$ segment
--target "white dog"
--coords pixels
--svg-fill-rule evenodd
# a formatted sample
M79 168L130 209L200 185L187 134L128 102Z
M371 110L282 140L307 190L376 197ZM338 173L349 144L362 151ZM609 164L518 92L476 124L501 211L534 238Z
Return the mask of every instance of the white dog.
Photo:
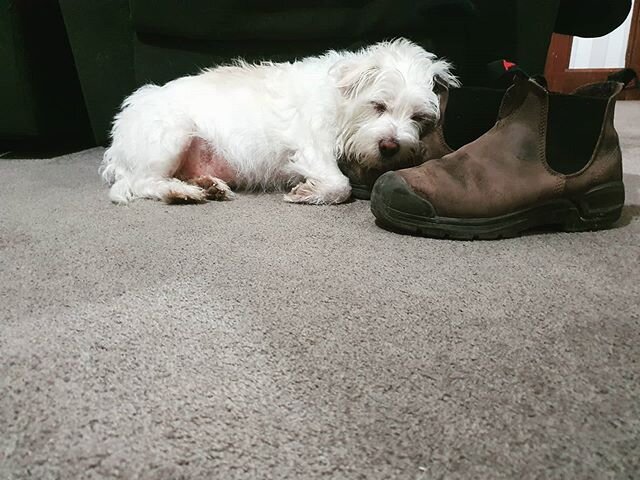
M147 85L140 88L124 101L121 112L115 117L112 133L112 145L106 151L101 169L103 177L111 184L110 197L113 202L125 203L137 198L159 199L169 203L227 199L233 196L230 187L251 189L293 187L285 197L288 202L327 204L344 202L351 195L349 182L336 165L340 156L373 168L384 162L406 159L419 151L421 134L439 119L438 86L458 85L449 64L404 38L376 44L354 53L330 51L320 57L311 57L291 63L264 63L253 65L240 61L233 65L206 70L197 75L179 78L163 86Z

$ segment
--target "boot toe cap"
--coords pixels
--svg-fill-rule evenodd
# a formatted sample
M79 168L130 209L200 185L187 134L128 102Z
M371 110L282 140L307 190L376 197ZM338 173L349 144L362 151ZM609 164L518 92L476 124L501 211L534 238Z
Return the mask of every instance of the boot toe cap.
M432 204L426 199L414 191L404 178L399 173L392 171L384 174L375 182L371 196L371 207L377 218L379 215L386 216L393 216L404 215L412 217L425 218L431 218L436 216L436 211Z

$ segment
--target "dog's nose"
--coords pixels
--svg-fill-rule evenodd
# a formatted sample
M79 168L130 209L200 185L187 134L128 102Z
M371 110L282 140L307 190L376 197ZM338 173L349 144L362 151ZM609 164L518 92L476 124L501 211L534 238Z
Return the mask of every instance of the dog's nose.
M400 147L399 143L393 139L384 139L379 142L379 149L381 153L384 157L390 157L394 155L399 151Z

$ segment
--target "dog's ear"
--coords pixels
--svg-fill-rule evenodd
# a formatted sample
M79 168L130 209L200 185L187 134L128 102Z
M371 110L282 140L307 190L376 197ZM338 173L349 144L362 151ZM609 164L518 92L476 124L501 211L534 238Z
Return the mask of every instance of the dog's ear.
M376 76L380 68L373 63L365 61L361 58L347 58L338 62L332 67L331 72L336 77L336 84L343 96L350 98L356 97L361 90L368 85L374 82Z
M449 96L449 92L450 88L456 88L461 86L460 82L452 72L452 67L446 60L435 60L431 67L431 72L433 79L433 91L438 95L440 116L439 123L444 122L444 113L447 107Z
M461 82L459 80L452 72L453 68L451 64L445 60L437 60L432 63L431 70L430 68L434 81L434 91L439 94L444 90L448 90L451 88L457 88L461 86Z

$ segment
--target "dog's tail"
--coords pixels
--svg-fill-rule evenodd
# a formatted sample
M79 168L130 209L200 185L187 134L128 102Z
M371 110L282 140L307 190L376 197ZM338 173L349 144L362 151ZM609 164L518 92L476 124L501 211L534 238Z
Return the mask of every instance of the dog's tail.
M103 159L99 168L99 174L108 185L112 185L116 180L119 175L117 175L118 168L116 166L115 161L115 157L112 146L106 150L104 154Z
M99 169L99 173L103 180L111 187L109 191L109 196L112 201L116 203L128 203L133 197L132 186L128 176L118 164L113 145L105 151L101 165Z
M105 151L101 165L99 169L99 173L102 178L110 187L109 196L112 201L116 203L127 203L134 198L133 190L132 173L126 169L121 161L115 147L113 145Z

